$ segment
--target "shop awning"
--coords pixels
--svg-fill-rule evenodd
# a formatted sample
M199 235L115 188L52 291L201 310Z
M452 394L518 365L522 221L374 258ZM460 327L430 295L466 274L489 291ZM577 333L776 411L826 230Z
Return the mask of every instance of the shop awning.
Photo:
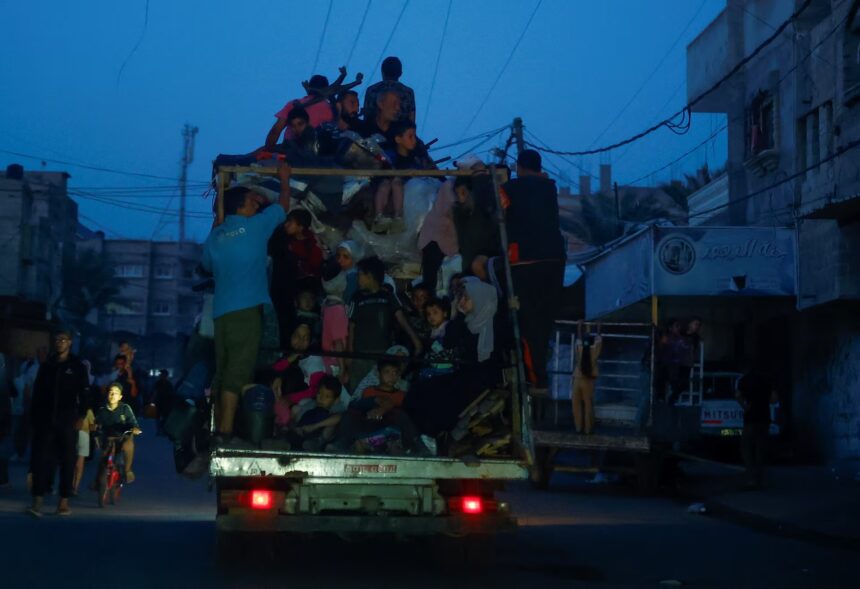
M600 317L643 300L653 295L662 296L766 297L795 295L795 238L793 230L786 228L753 227L683 227L650 226L620 240L581 265L585 268L586 316L591 319Z

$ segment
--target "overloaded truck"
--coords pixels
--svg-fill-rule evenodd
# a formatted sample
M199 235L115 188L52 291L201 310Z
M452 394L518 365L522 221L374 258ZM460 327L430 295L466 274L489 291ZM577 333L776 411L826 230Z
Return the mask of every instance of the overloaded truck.
M385 534L449 538L459 547L455 554L467 558L479 552L491 535L513 529L517 523L510 506L497 495L507 482L527 479L531 453L528 408L520 356L515 349L506 354L503 385L479 395L460 415L458 426L450 435L450 450L430 455L349 454L286 449L274 442L254 446L242 441L223 443L210 448L209 475L216 494L219 553L234 556L236 545L248 534L283 532L302 534L335 533L340 535ZM293 176L301 187L312 185L315 175L381 176L382 170L325 170L293 169ZM220 204L224 187L246 174L273 175L275 168L217 167ZM423 176L462 175L462 171L420 171ZM415 175L413 171L388 171L384 174ZM498 193L498 177L493 185ZM209 420L214 432L214 418Z

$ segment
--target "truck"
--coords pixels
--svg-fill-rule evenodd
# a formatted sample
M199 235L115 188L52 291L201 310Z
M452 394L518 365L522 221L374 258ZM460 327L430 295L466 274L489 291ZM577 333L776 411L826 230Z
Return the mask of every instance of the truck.
M338 454L279 449L275 444L253 447L244 443L223 443L210 448L209 477L216 496L217 557L230 559L248 535L283 533L304 534L330 533L346 536L381 534L442 538L457 547L450 554L468 559L486 553L487 540L498 533L513 530L517 524L510 505L498 496L508 482L528 479L531 440L522 364L517 350L511 350L509 367L504 370L504 386L484 393L460 414L460 430L464 433L477 426L487 411L497 411L500 419L510 426L506 441L478 438L473 450L457 456L424 456L365 454ZM416 171L367 170L293 169L294 178L336 174L354 176L393 175L414 176ZM233 174L275 174L276 168L218 167L218 211L222 211L222 192ZM462 174L457 171L421 171L421 175L441 177ZM209 425L214 434L214 416Z

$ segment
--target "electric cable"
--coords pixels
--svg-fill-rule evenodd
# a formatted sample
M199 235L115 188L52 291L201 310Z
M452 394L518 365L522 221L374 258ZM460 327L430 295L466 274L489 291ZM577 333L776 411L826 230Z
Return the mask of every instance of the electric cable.
M346 61L346 67L349 67L350 64L365 24L372 4L372 0L368 0L354 40Z
M465 135L474 123L488 101L512 60L520 44L524 38L531 24L541 5L543 0L538 0L531 14L525 24L517 40L514 44L507 58L495 79L475 112L464 129L463 134Z
M434 66L433 74L424 114L422 118L422 129L426 129L427 122L435 88L440 62L448 27L453 0L449 0L438 50Z
M315 75L317 72L317 68L322 49L330 19L333 5L333 0L329 0L329 3L323 26L320 36L316 53L311 71L311 75Z
M410 0L406 0L393 26L384 46L380 54L376 64L370 74L368 82L372 81L377 72L393 38L408 6L409 6Z

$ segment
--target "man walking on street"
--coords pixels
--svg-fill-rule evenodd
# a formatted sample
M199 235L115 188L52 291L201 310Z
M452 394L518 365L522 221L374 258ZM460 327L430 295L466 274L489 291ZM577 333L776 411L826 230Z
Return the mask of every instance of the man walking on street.
M527 369L527 379L535 392L542 392L548 387L547 364L547 352L554 319L560 303L566 257L565 244L559 225L558 198L555 183L543 173L540 153L533 150L523 150L517 158L517 177L504 184L501 191L502 206L505 210L505 215L508 240L508 257L511 264L514 292L519 301L519 315L520 334L525 343L524 352Z
M754 368L739 378L736 387L736 397L744 411L744 423L741 441L743 458L747 471L749 487L759 488L763 487L763 473L766 454L770 423L770 405L777 402L777 394L769 377L764 371Z
M67 330L61 330L54 334L54 353L40 368L34 384L31 414L33 433L32 465L33 471L32 504L27 511L37 517L42 515L43 498L55 470L60 467L58 515L70 515L69 498L72 493L78 435L82 418L86 415L88 379L86 367L77 357L71 354L72 334Z
M261 197L245 187L232 187L224 193L224 209L226 216L223 223L213 229L204 245L202 267L213 274L215 282L214 307L216 368L212 390L218 399L217 428L219 436L226 442L232 435L235 415L240 394L244 386L252 381L262 334L262 305L271 305L268 286L267 269L267 244L275 229L284 223L290 206L290 166L282 163L278 171L281 189L279 202L271 205L258 213Z

